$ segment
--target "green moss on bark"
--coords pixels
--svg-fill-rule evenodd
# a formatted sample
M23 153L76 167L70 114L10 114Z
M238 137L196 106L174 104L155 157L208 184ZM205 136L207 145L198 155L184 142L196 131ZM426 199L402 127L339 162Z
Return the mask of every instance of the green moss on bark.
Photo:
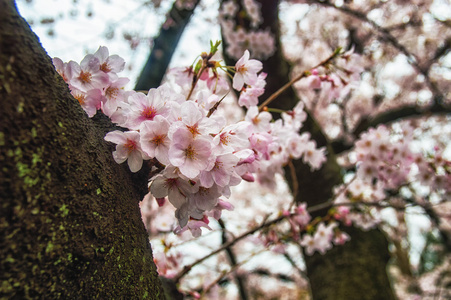
M145 229L141 220L138 203L143 195L134 186L146 186L145 176L131 177L126 167L117 165L111 157L112 146L103 141L104 131L86 116L77 101L70 96L67 86L55 71L51 61L26 23L16 12L13 1L1 1L0 6L0 99L2 108L0 112L0 196L1 200L0 221L0 297L12 298L115 299L161 299L160 286Z

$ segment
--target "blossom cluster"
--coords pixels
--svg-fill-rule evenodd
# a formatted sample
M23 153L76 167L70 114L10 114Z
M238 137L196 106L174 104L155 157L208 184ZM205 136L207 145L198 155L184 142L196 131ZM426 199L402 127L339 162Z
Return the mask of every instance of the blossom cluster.
M441 193L446 199L451 191L451 162L445 159L442 152L438 148L434 148L434 153L424 153L414 150L413 128L409 126L403 126L401 130L395 131L384 125L380 125L376 128L372 128L367 132L362 134L356 145L354 154L357 165L357 170L352 180L345 185L337 187L335 201L337 218L348 225L352 224L366 230L376 226L381 220L377 209L365 209L360 203L377 206L380 202L387 200L387 192L399 190L404 187L412 187L410 182L416 182L430 189L430 192ZM352 206L346 205L355 204Z
M321 254L325 254L327 250L329 250L333 247L332 242L337 245L342 245L351 238L347 233L340 231L334 231L337 227L337 223L331 221L327 226L322 222L320 222L315 231L313 235L307 233L303 237L300 243L301 246L305 247L305 251L307 255L312 255L316 250Z
M117 56L109 56L107 48L101 46L96 53L87 55L79 65L75 62L63 63L58 58L53 59L58 71L69 85L71 92L78 100L90 117L99 109L115 123L128 130L109 132L104 139L117 145L112 155L117 163L127 162L131 172L140 171L145 160L149 160L153 167L149 190L160 204L166 199L176 208L175 215L179 223L177 233L189 228L196 236L200 234L200 227L208 228L208 216L219 218L221 209L230 209L231 205L219 198L230 196L230 187L239 184L242 180L253 181L257 178L261 183L272 184L275 173L282 173L284 165L292 158L297 159L302 157L315 170L325 161L325 148L318 149L307 133L297 134L306 116L301 102L293 110L282 114L282 118L274 122L270 113L257 108L258 96L263 92L265 73L260 73L263 63L250 58L247 50L233 68L233 88L241 92L240 104L249 108L243 121L227 125L225 118L216 112L222 100L215 92L223 80L218 74L218 70L227 68L212 59L219 44L213 45L210 54L204 53L196 66L181 70L176 74L179 91L166 84L145 93L123 90L128 80L117 75L124 67L123 60ZM199 80L204 82L204 88L199 88Z
M361 138L357 141L355 150L359 164L357 173L358 177L364 180L371 181L375 179L383 183L386 188L395 188L406 182L414 156L409 147L409 140L407 136L403 136L403 138L397 139L390 134L390 130L385 126L381 125L375 129L371 128L368 132L362 134Z
M304 247L306 255L311 255L316 251L323 255L328 250L332 248L333 244L337 245L341 245L350 239L349 235L338 228L338 221L344 221L342 213L331 209L329 214L323 217L318 217L313 220L307 208L307 204L304 202L299 204L291 210L286 210L281 213L288 220L289 226L289 231L285 232L284 230L271 228L262 234L260 238L262 239L265 246L275 246L271 249L278 253L285 253L287 244L286 241L293 241ZM350 225L345 223L343 225Z
M117 109L117 103L127 96L124 90L125 85L129 82L128 78L120 77L116 74L123 70L125 65L125 61L117 55L109 55L109 50L105 47L100 47L95 53L86 55L79 65L76 61L70 61L67 63L56 57L52 59L57 71L63 78L66 83L68 83L71 93L79 102L90 118L100 109L108 115L109 115Z
M342 211L337 212L333 211L333 213L322 218L317 218L310 223L311 217L308 212L306 203L302 203L296 207L293 215L289 218L294 240L299 235L298 232L306 231L302 237L300 245L304 247L307 255L311 255L316 251L323 254L328 250L332 248L332 244L342 245L351 238L349 235L338 228L338 223L335 221L340 221L347 225L351 225L344 222L343 216L346 216L346 212ZM324 224L328 221L327 225Z
M361 138L356 143L356 148L357 160L359 163L357 174L362 180L371 181L375 179L386 189L396 189L413 179L417 180L425 186L429 186L434 190L443 190L449 193L451 190L451 174L450 169L451 163L445 159L439 149L435 148L435 152L426 154L412 151L413 140L412 136L413 132L413 128L405 125L400 134L393 133L386 126L382 125L374 129L372 128L366 133L362 134Z
M264 30L257 28L262 23L262 19L259 3L253 0L242 0L242 9L234 0L229 0L222 3L219 13L219 19L221 26L224 39L227 44L226 53L231 57L237 59L241 56L244 50L248 49L252 53L253 57L260 59L265 59L271 56L276 50L274 35L268 29ZM250 24L250 30L245 30L242 26L238 26L235 20L238 11L242 11L245 18Z

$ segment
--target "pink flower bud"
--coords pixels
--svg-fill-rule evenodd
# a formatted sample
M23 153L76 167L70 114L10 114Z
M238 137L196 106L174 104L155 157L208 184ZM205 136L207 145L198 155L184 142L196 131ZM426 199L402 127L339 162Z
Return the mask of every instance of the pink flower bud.
M241 176L243 180L250 182L254 182L255 180L254 175L248 172L246 173Z

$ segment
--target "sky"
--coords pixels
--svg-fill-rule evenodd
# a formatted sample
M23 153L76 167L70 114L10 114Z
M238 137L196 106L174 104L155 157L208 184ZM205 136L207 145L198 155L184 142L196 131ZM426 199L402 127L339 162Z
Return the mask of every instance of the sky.
M151 50L151 38L157 36L161 25L166 19L166 13L170 8L170 1L162 1L161 7L156 9L148 5L142 5L146 1L133 0L129 1L113 0L31 0L17 0L17 4L20 14L30 23L33 30L38 36L43 46L51 57L58 57L66 62L70 60L80 62L87 53L94 53L101 46L107 46L110 54L116 54L124 58L126 62L126 70L119 75L132 79L128 87L132 89ZM190 65L198 54L209 49L209 41L220 39L219 26L208 25L208 30L200 31L199 28L206 28L205 16L216 16L218 1L204 0L203 5L204 14L195 14L186 29L171 63L171 67ZM139 37L139 46L132 51L129 43L123 38L124 33ZM52 17L56 22L46 24ZM200 41L193 44L193 40Z

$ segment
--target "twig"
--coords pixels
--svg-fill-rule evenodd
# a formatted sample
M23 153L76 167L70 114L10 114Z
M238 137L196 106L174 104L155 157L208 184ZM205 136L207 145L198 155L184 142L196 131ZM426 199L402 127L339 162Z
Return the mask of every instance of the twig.
M281 94L295 83L301 79L305 77L308 77L310 74L309 70L310 70L323 66L327 65L329 63L341 53L341 49L337 49L337 50L333 52L333 54L323 61L310 69L303 72L291 80L271 95L260 105L259 106L259 111L262 111L265 106L267 106Z
M214 281L205 288L202 292L202 296L204 296L212 287L218 283L226 276L236 271L237 268L241 266L248 262L250 259L266 250L264 249L263 249L259 251L255 253L254 253L244 260L238 263L229 270L230 271L225 272ZM237 277L238 275L234 276Z
M432 115L447 115L451 114L451 106L447 105L440 104L438 105L431 105L427 107L422 107L415 105L408 105L386 111L379 114L371 118L365 118L359 121L352 133L355 137L359 137L361 133L367 130L371 127L375 127L381 124L389 124L398 120L403 119ZM336 141L332 144L333 146L334 152L338 154L350 149L354 146L341 140L340 141Z
M244 277L243 277L238 274L235 277L236 282L238 287L241 299L245 300L248 299L248 298L245 286ZM233 247L227 247L225 250L228 256L232 269L233 269L238 266L237 265L237 260L232 248ZM226 230L224 221L221 219L219 219L218 222L222 230L222 243L223 245L228 242L227 241Z
M180 271L178 275L174 277L174 282L178 283L182 277L183 277L196 265L230 247L237 243L237 242L254 233L262 229L278 223L286 218L286 216L282 215L272 220L263 222L262 224L251 229L243 233L232 240L227 242L217 249L208 254L189 265L184 267L182 271ZM308 208L307 211L310 213L323 209L332 205L330 201ZM289 215L291 216L295 214Z
M206 65L203 60L203 65L199 71L198 74L194 74L192 83L191 88L186 99L189 100L196 86L199 79L202 75L202 74L206 68Z
M290 208L295 204L297 197L299 189L299 185L296 173L296 170L294 165L291 159L290 159L288 164L292 181L292 192L293 200L290 206Z
M174 277L174 282L178 283L182 277L183 277L196 265L226 249L229 248L244 238L257 232L260 230L278 223L284 220L288 217L295 215L291 214L288 216L282 215L272 220L268 221L265 220L263 223L245 232L238 236L234 239L225 243L220 247L189 265L184 267L182 271L180 271L178 275ZM310 213L316 212L326 208L332 207L347 206L371 206L381 208L393 208L397 210L404 210L410 206L406 205L397 206L393 205L374 202L360 202L338 203L333 203L333 200L329 200L329 201L310 207L306 210ZM337 196L346 191L346 187L355 180L355 177L345 185L340 191Z
M308 279L307 273L305 272L297 266L293 259L288 253L284 253L284 256L291 265L297 270L301 277L305 278L303 279Z
M435 104L441 104L445 98L438 88L435 83L430 80L429 75L429 68L423 68L419 65L417 57L412 53L408 51L406 47L399 42L388 30L380 26L375 22L367 18L365 14L359 11L350 8L346 6L342 6L338 7L328 1L312 0L317 4L325 6L334 8L344 13L353 17L361 20L367 23L373 27L376 31L380 33L384 41L388 42L406 56L408 61L419 73L423 75L428 86L434 96L434 100Z
M254 233L266 227L270 226L279 222L286 218L284 216L279 216L279 217L270 221L262 223L262 224L252 229L245 232L234 239L224 244L220 247L214 251L197 260L191 264L187 266L185 266L183 270L174 278L174 283L178 283L180 279L184 276L196 265L213 256L237 243L237 242Z
M209 118L214 112L215 111L216 111L220 104L225 98L228 94L227 92L221 99L214 104L212 108L211 107L206 117Z

